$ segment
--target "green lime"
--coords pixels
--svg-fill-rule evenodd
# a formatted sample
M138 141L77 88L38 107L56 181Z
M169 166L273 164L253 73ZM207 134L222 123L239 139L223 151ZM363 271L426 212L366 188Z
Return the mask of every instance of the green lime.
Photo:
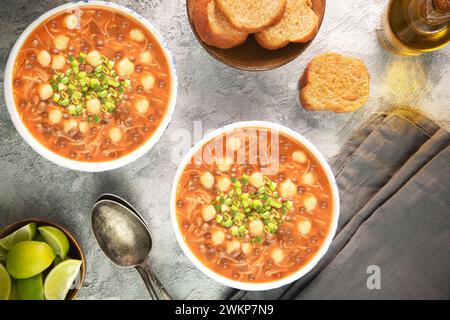
M1 263L0 266L0 300L9 300L11 294L11 290L12 284L11 278L6 269Z
M21 228L9 235L1 239L0 240L0 246L7 250L9 250L16 244L23 241L28 241L33 239L36 233L36 225L35 223L31 223Z
M0 261L6 261L6 259L8 252L7 250L1 247L0 248Z
M63 300L66 298L67 294L76 278L79 272L81 267L82 261L78 260L71 259L62 262L52 269L47 276L45 280L44 287L44 295L47 300Z
M51 265L56 255L53 249L47 244L43 242L31 241L24 241L15 245L9 252L7 259L7 270L12 277L16 279L24 279L32 277L42 272Z
M60 230L54 227L48 226L38 228L39 232L48 244L54 249L55 253L61 257L62 259L66 259L70 246L69 241L65 234Z
M42 273L30 278L17 280L17 295L20 300L44 300L43 285L43 280Z

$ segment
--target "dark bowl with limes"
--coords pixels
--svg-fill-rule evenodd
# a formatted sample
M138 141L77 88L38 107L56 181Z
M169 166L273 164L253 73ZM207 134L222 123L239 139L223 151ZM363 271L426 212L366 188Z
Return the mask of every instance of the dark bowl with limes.
M5 237L11 234L21 228L31 223L35 223L37 227L45 226L49 226L57 228L65 234L69 241L70 247L68 255L70 258L75 259L82 261L80 271L76 281L76 286L67 293L66 300L75 300L78 296L81 289L84 283L86 275L86 259L83 251L77 239L65 226L50 220L43 218L37 218L33 219L27 219L21 220L1 228L0 229L0 239Z

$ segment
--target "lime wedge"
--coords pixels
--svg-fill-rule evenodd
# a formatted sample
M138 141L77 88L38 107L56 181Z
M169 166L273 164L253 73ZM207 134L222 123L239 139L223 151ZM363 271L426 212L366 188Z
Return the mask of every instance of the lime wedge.
M12 277L16 279L26 279L37 275L42 272L51 265L56 255L54 251L47 243L34 241L24 241L16 244L9 252L7 258L7 270Z
M70 259L62 262L52 269L45 279L44 288L44 295L47 300L63 300L66 298L67 294L76 278L79 272L81 267L82 261L78 260Z
M16 288L18 297L21 300L44 300L43 285L43 279L42 273L30 278L17 280Z
M12 283L11 278L8 273L5 267L1 264L0 265L0 300L9 300L11 293Z
M0 240L0 246L7 250L9 250L16 244L23 241L28 241L33 239L36 233L36 225L35 223L31 223L21 228L9 235L1 239Z
M6 259L8 252L7 250L1 247L0 248L0 261L6 261Z
M69 241L65 234L60 230L54 227L48 226L38 228L39 232L47 243L54 249L55 253L61 257L62 259L66 259L70 246Z

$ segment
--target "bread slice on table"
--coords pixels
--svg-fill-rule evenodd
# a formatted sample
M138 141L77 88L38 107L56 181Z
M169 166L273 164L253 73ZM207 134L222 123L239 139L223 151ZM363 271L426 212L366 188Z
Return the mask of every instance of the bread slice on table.
M235 29L215 6L214 0L196 0L193 13L194 25L196 30L202 41L209 45L223 49L229 49L238 46L246 41L248 34L245 32Z
M368 100L370 87L370 75L365 65L361 60L340 55L336 53L326 53L316 57L311 61L306 69L301 81L300 101L304 108L315 111L353 112L359 109Z
M287 0L215 0L215 3L219 10L223 13L233 26L239 30L251 33L258 32L277 23L282 17L285 11Z
M310 7L307 2L309 0L287 0L287 5L285 14L279 22L273 26L266 29L260 32L255 35L256 39L261 46L267 49L272 50L279 49L287 45L291 42L302 43L309 41L315 36L318 30L319 19L315 13Z

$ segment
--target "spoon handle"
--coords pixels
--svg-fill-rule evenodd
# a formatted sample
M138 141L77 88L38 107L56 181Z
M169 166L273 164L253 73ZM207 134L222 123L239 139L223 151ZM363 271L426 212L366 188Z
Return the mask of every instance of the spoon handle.
M137 268L143 279L152 299L155 300L172 300L172 298L168 292L157 277L151 268L147 259L146 261L137 267Z

